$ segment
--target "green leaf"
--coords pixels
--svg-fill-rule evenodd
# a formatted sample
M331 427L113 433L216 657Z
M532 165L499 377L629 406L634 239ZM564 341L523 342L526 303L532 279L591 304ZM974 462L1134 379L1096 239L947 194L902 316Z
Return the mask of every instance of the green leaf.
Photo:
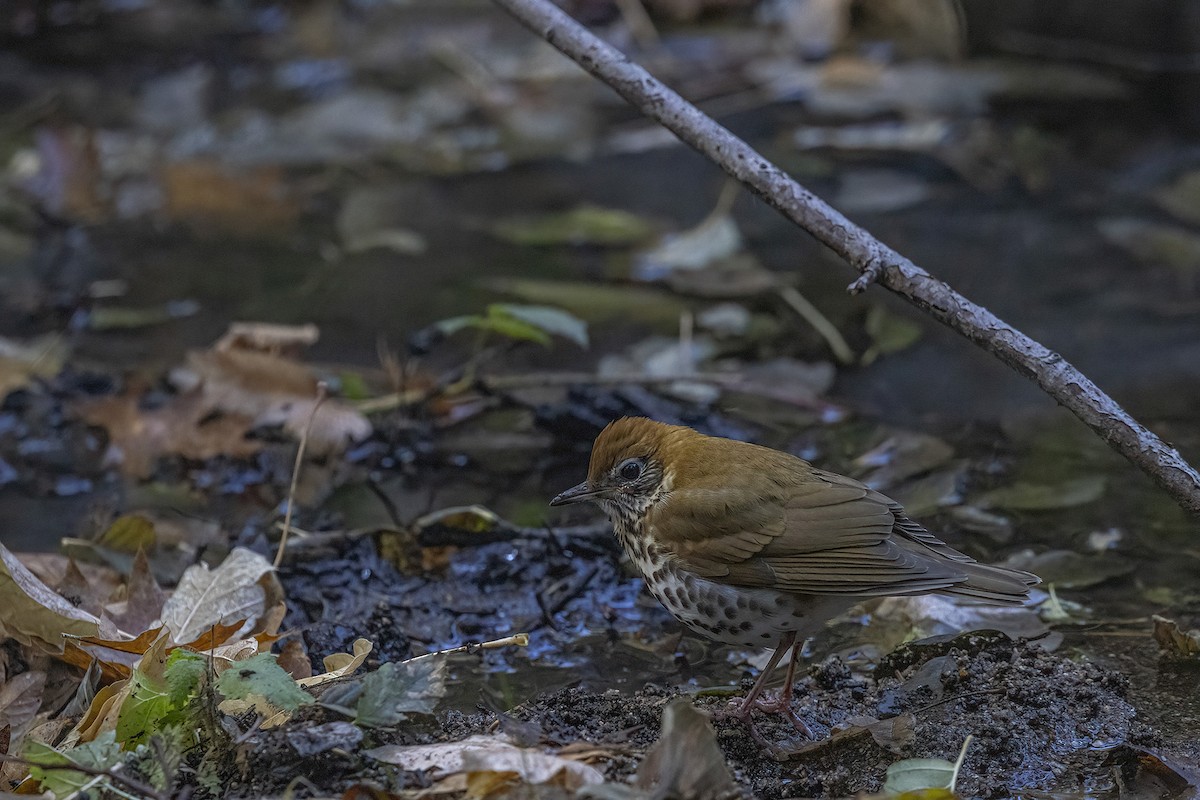
M71 765L106 771L121 762L124 756L121 747L115 742L115 734L110 731L100 735L94 740L63 753L43 743L30 741L25 745L23 757L34 764L30 767L30 776L40 783L42 790L51 792L56 798L63 798L80 790L84 785L95 780L94 776L70 769Z
M448 336L465 329L470 328L478 328L482 326L484 319L481 315L463 315L449 318L436 322L433 326L444 335Z
M157 730L161 721L173 710L166 683L150 676L139 670L134 672L131 678L133 688L130 694L121 705L115 731L117 740L128 749L144 741Z
M865 322L865 328L872 341L872 352L874 356L891 354L907 348L918 341L922 334L922 327L911 319L893 314L882 306L874 306L868 311Z
M391 662L383 664L378 670L365 676L362 681L363 690L356 707L356 722L365 727L390 727L404 719L405 714L413 713L430 714L445 691L445 658L420 658L398 663Z
M548 347L551 342L550 336L537 326L495 310L494 306L489 308L489 313L481 322L478 327L507 337L519 341L533 341Z
M638 244L654 233L653 226L634 214L621 210L584 205L564 213L505 219L493 225L491 231L496 237L514 244L528 246L583 245L618 246Z
M276 708L292 712L303 705L314 703L314 698L298 686L295 681L277 662L274 656L268 653L262 653L245 661L239 662L228 669L217 679L216 688L226 699L244 699L249 695L260 695Z
M551 306L512 304L493 304L488 307L489 316L499 314L525 322L547 333L569 339L584 348L589 346L587 323L565 310Z
M168 657L165 669L165 678L170 702L173 709L182 709L197 691L207 667L207 659L196 653L177 647Z

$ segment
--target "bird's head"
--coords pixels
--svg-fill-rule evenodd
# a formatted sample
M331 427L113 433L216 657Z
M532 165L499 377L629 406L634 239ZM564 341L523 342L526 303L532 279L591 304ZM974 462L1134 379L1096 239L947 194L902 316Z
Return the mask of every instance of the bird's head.
M550 504L556 506L587 500L599 503L611 518L638 519L650 508L669 494L676 479L676 467L680 458L688 449L688 444L704 437L689 428L668 425L643 418L626 417L612 422L599 434L593 446L587 480L557 495Z

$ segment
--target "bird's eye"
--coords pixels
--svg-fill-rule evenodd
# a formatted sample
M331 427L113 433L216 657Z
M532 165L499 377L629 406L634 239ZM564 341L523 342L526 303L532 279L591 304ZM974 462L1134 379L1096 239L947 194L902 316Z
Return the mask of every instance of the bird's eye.
M618 472L622 480L631 481L635 480L641 476L643 469L642 463L636 459L629 459L621 465Z

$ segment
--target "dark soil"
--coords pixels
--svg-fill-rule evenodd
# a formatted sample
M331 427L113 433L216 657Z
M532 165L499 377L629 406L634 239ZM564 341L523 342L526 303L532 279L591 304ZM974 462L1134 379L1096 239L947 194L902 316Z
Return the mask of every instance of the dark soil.
M716 714L716 736L738 782L756 797L846 796L880 790L887 766L902 758L927 757L953 760L968 735L974 737L957 784L962 796L998 798L1030 791L1097 794L1116 793L1114 762L1155 744L1155 733L1136 721L1134 708L1125 700L1126 680L1119 675L987 632L962 635L949 642L905 646L870 677L854 673L836 657L824 661L800 681L796 707L814 732L814 741L796 739L790 724L755 714L760 734L778 744L779 752L764 751L741 722L720 715L728 698L698 697L697 706ZM557 747L585 741L612 750L603 767L608 779L629 780L648 747L658 738L662 709L679 690L649 686L631 696L615 690L598 693L572 688L544 694L506 714L453 712L397 731L369 734L362 747L385 743L411 744L456 739L499 728L524 743ZM363 779L396 789L423 785L423 776L384 767L344 746L315 756L301 757L292 741L296 732L328 720L326 713L317 710L279 730L254 732L240 748L242 782L234 791L239 797L263 794L301 773L322 790L336 791ZM892 720L893 738L861 728L864 718ZM908 666L886 671L899 658Z

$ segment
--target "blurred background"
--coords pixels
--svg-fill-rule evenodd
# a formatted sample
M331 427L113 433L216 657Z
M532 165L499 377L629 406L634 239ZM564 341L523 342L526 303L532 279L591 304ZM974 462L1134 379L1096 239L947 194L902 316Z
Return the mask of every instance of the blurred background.
M612 418L637 414L782 448L887 492L959 549L1039 573L1050 591L1019 619L986 622L1122 674L1139 719L1171 756L1197 763L1200 702L1193 671L1161 668L1159 644L1193 660L1200 606L1200 551L1194 520L1033 385L878 286L851 298L852 270L485 0L7 0L0 10L0 542L13 550L62 552L120 588L140 548L157 583L168 586L201 557L214 564L236 544L270 555L289 504L302 535L278 574L289 605L285 622L313 662L370 635L381 660L529 630L531 646L458 663L456 704L470 711L484 692L497 709L568 683L592 689L729 681L750 661L689 637L644 592L594 512L550 512L547 499L584 477L591 439ZM1073 363L1196 464L1200 442L1200 2L1172 0L565 0L562 7L889 245ZM894 607L848 625L878 656L907 639L981 625ZM1128 715L1064 751L1139 739ZM974 722L945 720L946 738L957 748ZM1013 736L1013 764L1046 748ZM1083 758L1081 785L1113 771ZM299 439L307 446L294 496L289 490ZM1152 639L1152 613L1180 638ZM1027 785L1050 786L1031 766Z

